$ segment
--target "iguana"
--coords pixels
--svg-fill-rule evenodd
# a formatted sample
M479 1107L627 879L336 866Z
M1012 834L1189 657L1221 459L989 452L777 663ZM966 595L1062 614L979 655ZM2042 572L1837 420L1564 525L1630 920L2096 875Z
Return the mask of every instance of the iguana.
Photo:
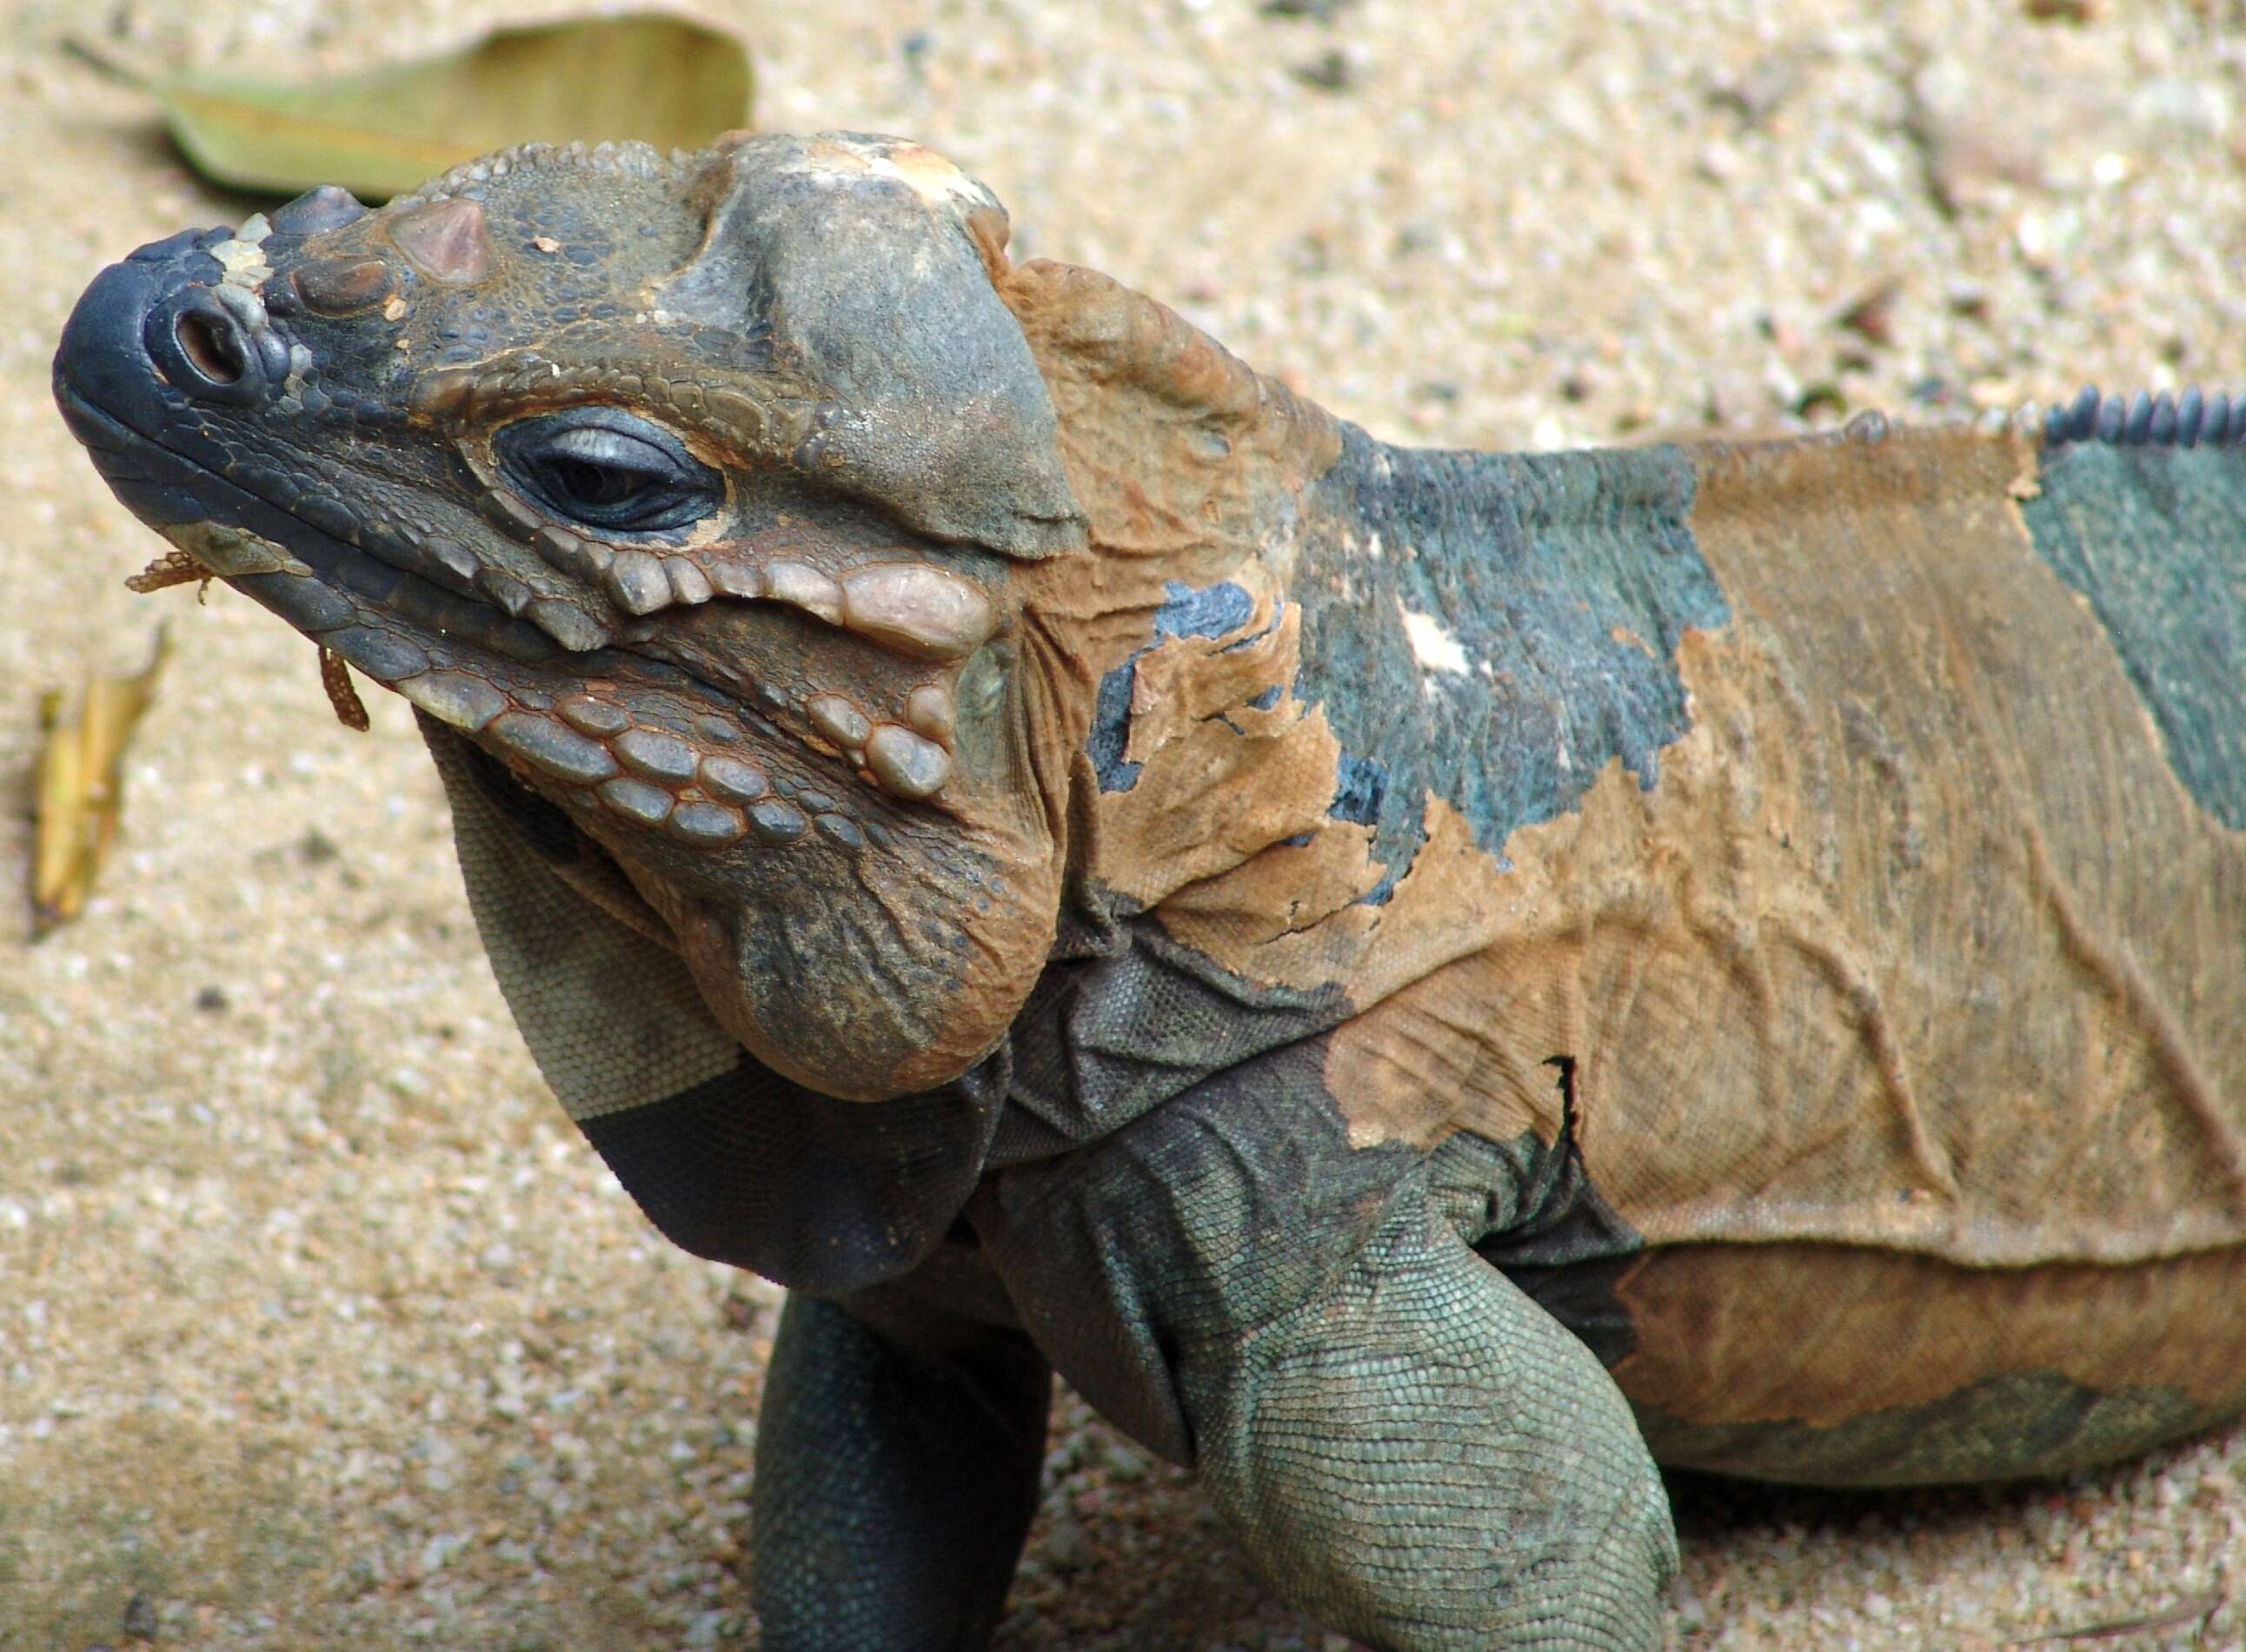
M1526 455L1391 448L1252 371L1163 306L1085 268L1007 258L1007 218L988 188L910 142L832 133L731 138L699 155L527 146L459 169L378 211L325 187L235 229L182 233L102 272L70 318L55 364L60 406L118 497L177 547L142 582L218 576L314 638L344 709L353 670L411 701L447 789L471 907L530 1051L582 1131L671 1240L787 1286L757 1445L753 1594L767 1649L974 1649L992 1631L1035 1500L1052 1370L1137 1441L1188 1465L1273 1587L1323 1622L1382 1648L1652 1648L1676 1547L1656 1461L1805 1483L1875 1485L2052 1474L2136 1451L2246 1408L2246 399L2086 395L2041 420L1913 431L1872 418L1801 439Z

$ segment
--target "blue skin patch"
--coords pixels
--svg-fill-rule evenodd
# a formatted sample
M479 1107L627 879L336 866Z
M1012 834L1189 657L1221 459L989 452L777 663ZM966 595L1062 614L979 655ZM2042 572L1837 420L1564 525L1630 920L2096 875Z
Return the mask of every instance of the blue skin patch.
M1337 791L1328 812L1337 820L1363 825L1377 825L1387 785L1387 772L1384 765L1375 761L1344 752L1337 763Z
M2161 732L2168 764L2198 804L2229 828L2246 829L2246 466L2236 449L2119 447L2101 444L2070 445L2047 456L2038 479L2041 492L2020 506L2034 549L2070 588L2087 600Z
M1690 721L1673 652L1684 630L1724 626L1730 612L1689 531L1696 479L1688 459L1673 446L1542 456L1387 449L1349 427L1342 457L1306 501L1304 552L1290 594L1303 606L1303 656L1295 694L1321 705L1347 752L1378 751L1381 760L1344 757L1333 812L1376 827L1374 851L1388 874L1365 900L1384 901L1419 846L1426 796L1435 792L1460 811L1480 846L1496 856L1515 829L1570 812L1610 759L1618 758L1648 791L1657 783L1659 750L1684 734ZM1465 670L1427 669L1414 652L1405 613L1429 615L1455 644Z
M1155 639L1105 674L1097 690L1093 718L1085 747L1094 764L1102 793L1128 791L1135 785L1141 765L1125 760L1136 662L1161 641L1180 636L1221 637L1246 625L1253 612L1254 603L1245 588L1226 581L1198 590L1175 580L1165 582L1165 602L1154 616Z

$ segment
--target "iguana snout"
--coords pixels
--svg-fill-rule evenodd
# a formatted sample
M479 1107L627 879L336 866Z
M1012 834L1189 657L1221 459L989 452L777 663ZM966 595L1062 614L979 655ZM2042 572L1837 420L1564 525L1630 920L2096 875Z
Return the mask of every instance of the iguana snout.
M122 500L180 548L148 581L222 577L486 753L621 876L639 923L677 946L718 1020L772 1067L831 1094L873 1098L920 1091L958 1075L998 1040L1045 958L1058 904L1058 796L1031 759L1015 565L1082 551L1085 526L1062 468L1052 405L1019 327L994 291L1004 217L982 187L915 145L833 134L732 140L699 157L527 147L478 161L377 211L326 187L234 230L191 233L142 249L96 279L71 318L55 363L58 401Z

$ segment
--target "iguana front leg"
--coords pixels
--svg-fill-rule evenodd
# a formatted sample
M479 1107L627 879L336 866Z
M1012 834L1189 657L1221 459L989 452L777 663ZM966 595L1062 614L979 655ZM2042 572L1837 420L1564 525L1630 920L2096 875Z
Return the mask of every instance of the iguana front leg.
M1273 1587L1326 1625L1396 1652L1574 1648L1576 1652L1641 1652L1661 1645L1658 1594L1678 1561L1664 1489L1625 1402L1587 1349L1460 1240L1430 1200L1425 1167L1402 1148L1352 1149L1324 1084L1317 1039L1220 1075L1091 1149L1005 1173L972 1210L977 1227L1031 1332L1086 1397L1148 1444L1194 1462L1215 1505ZM1084 1291L1089 1279L1106 1281L1104 1302Z
M753 1509L753 1595L766 1652L973 1652L985 1645L997 1619L1036 1500L1051 1384L1049 1366L1024 1336L931 1313L880 1314L881 1329L837 1302L793 1293L785 1308L768 1373L758 1442Z
M1560 1648L1633 1652L1662 1645L1657 1592L1678 1562L1664 1493L1624 1401L1588 1349L1455 1236L1418 1198L1405 1201L1332 1291L1231 1345L1201 1350L1180 1372L1205 1487L1261 1571L1278 1590L1323 1622L1397 1652Z

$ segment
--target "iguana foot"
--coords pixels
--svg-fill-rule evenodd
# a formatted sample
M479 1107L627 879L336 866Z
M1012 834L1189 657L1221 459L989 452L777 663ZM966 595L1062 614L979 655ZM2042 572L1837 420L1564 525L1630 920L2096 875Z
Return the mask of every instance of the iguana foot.
M1598 1362L1566 1330L1407 1195L1331 1294L1252 1334L1224 1361L1188 1369L1185 1388L1201 1442L1201 1471L1213 1500L1273 1586L1320 1621L1391 1652L1650 1651L1664 1644L1658 1596L1678 1559L1665 1493L1626 1404Z

